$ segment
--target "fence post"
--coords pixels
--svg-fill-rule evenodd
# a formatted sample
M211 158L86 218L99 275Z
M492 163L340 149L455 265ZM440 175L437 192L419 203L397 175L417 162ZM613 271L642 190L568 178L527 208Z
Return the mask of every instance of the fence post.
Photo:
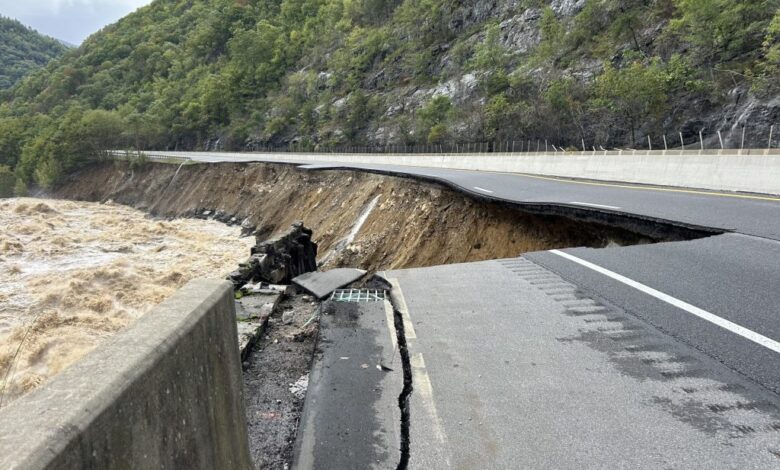
M648 134L647 139L648 139L649 151L652 151L652 143L651 138Z
M722 138L721 132L719 129L717 132L719 140L721 151L724 147L724 146Z
M741 139L740 150L743 150L744 148L745 136L745 127L743 124L742 129L742 134Z
M772 147L772 140L774 125L773 125L771 126L770 127L769 138L768 145L768 149L771 149Z
M700 143L700 150L702 150L704 149L703 138L703 130L701 130L699 131Z
M663 136L664 148L665 152L666 151L668 150L668 146L667 141L665 134Z
M581 138L582 148L584 153L586 150L584 140L584 138Z
M679 134L681 142L681 147L683 151L685 150L685 146L683 137L682 132L679 132Z

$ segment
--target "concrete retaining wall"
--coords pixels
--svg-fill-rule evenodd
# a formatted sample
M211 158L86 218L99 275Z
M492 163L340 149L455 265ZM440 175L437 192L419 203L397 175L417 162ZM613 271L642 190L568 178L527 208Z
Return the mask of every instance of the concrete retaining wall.
M780 194L780 149L754 150L634 151L533 153L443 154L327 154L263 153L259 154L204 152L151 152L151 156L161 158L196 156L215 161L238 158L250 161L269 161L332 162L366 164L382 164L517 173L576 178L715 190Z
M229 282L197 280L190 283L172 297L36 391L19 399L0 411L0 469L250 469L232 286Z

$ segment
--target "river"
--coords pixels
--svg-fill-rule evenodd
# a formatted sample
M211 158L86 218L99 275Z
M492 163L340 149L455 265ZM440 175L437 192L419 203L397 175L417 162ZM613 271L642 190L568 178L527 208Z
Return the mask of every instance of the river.
M188 219L158 220L132 208L112 203L95 203L40 199L18 198L0 200L0 396L0 407L38 387L162 301L191 279L199 277L222 278L247 257L255 239L250 237L240 238L240 229L214 221Z

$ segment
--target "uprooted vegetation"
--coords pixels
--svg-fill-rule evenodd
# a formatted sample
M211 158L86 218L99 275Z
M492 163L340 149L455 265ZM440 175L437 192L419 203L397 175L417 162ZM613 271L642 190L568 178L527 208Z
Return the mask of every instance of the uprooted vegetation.
M390 176L342 170L308 171L281 164L222 164L200 165L149 165L134 169L122 162L96 164L72 176L56 193L62 197L98 201L110 199L142 209L161 217L190 216L217 218L253 230L262 239L289 227L295 220L303 220L314 232L314 240L319 246L319 260L323 268L349 266L374 271L385 269L426 266L518 256L525 252L575 246L605 247L609 244L632 244L653 242L664 238L660 232L641 234L641 222L621 221L624 228L552 214L561 208L532 207L533 213L502 203L476 199L437 184ZM685 238L692 235L669 226L669 238Z

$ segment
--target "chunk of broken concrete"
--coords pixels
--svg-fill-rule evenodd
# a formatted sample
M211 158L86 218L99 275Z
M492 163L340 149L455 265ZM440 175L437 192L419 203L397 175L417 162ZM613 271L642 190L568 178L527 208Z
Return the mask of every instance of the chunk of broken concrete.
M291 295L295 292L291 285L282 285L270 284L263 282L258 282L257 284L249 283L241 287L241 292L248 294L275 294L277 293L285 295Z
M312 272L303 274L293 279L293 283L313 295L318 299L322 299L328 296L334 291L349 284L356 281L366 274L367 271L351 268L338 268L323 272Z

